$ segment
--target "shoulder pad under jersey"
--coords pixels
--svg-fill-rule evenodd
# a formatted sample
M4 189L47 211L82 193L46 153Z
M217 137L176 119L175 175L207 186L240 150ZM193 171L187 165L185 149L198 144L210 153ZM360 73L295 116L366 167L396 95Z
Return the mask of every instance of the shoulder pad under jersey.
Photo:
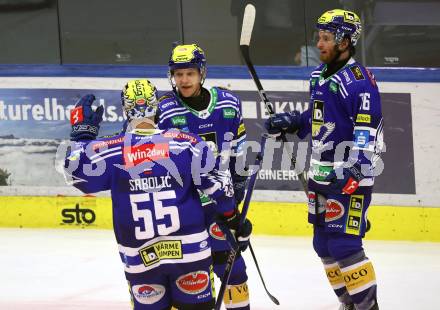
M322 64L318 66L311 72L310 76L309 81L311 87L314 87L320 76L324 67L324 64Z
M218 95L217 101L222 101L227 100L234 103L238 105L240 101L236 95L230 90L225 88L216 87L212 87L217 91L217 97Z
M219 89L222 90L226 90L231 91L231 89L224 86L214 86L214 87Z
M91 144L93 149L96 150L101 149L112 148L120 145L124 143L124 134L120 133L113 136L105 136L91 142L89 143Z
M181 130L176 128L172 128L172 129L167 130L162 133L163 137L167 138L171 138L171 139L183 142L189 142L194 145L201 141L201 138L195 134Z
M123 132L119 131L121 132L116 132L112 134L104 135L97 138L99 139L103 139L112 138L117 136L121 134Z
M172 108L178 105L177 99L174 93L172 92L168 92L159 98L159 102L158 106L159 110L163 112L164 111L168 109Z
M353 92L359 91L359 92L363 91L367 87L372 87L370 86L376 87L376 81L372 75L367 69L357 62L353 62L353 63L349 65L335 75L338 80L339 84L343 84L347 92Z

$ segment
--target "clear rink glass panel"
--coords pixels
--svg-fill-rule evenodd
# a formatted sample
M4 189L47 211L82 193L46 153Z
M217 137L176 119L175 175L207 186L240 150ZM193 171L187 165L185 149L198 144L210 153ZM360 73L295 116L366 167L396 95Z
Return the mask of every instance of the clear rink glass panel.
M78 0L74 1L66 0L59 0L60 8L60 21L63 63L106 64L166 64L168 59L172 42L180 40L180 19L178 1L174 0L149 1L141 0Z
M57 23L57 0L0 0L0 64L23 64L42 63L55 64L60 63L58 26Z
M312 0L305 1L306 9L307 33L313 33L314 22L325 9L342 8L356 12L361 19L363 25L362 36L356 47L356 59L368 66L393 67L440 67L440 22L440 0L421 0L417 1L401 0L372 1L356 0L325 1ZM312 48L309 52L309 58L313 58L316 50Z
M185 41L197 41L206 51L209 63L221 65L237 65L242 64L239 48L242 21L244 9L247 3L253 3L256 8L256 18L251 43L251 51L253 62L257 65L295 65L295 54L305 42L304 19L304 0L279 0L275 1L255 0L229 0L225 1L209 0L184 0L183 5L183 13Z
M319 62L319 52L316 47L316 20L324 11L339 8L355 11L361 18L363 25L363 32L356 49L356 59L368 66L397 67L440 67L440 0L384 0L278 0L274 1L260 0L170 0L155 1L135 0L75 0L0 0L0 63L32 64L166 64L174 42L197 43L206 51L209 65L243 65L239 49L239 41L244 7L248 3L253 3L257 10L251 50L252 58L256 65L316 66Z

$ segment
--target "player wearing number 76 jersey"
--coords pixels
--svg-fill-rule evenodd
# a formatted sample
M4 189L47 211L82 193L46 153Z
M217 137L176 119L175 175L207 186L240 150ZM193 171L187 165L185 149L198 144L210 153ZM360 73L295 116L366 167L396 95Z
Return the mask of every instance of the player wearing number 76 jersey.
M341 304L340 309L378 310L376 278L372 263L365 255L362 242L366 230L367 214L372 195L374 180L383 167L380 155L383 145L383 123L379 91L373 74L353 58L356 44L361 34L361 21L354 12L338 9L324 12L317 22L318 38L317 47L320 51L320 58L323 63L312 72L310 82L311 107L301 115L295 112L278 114L266 123L266 127L273 135L281 132L296 133L302 139L311 134L312 155L310 161L308 188L309 194L309 222L314 225L313 247L322 261L329 281Z
M81 98L72 111L72 147L66 156L65 173L75 187L86 193L111 190L114 230L129 287L134 309L168 309L172 306L179 309L213 309L214 303L211 250L204 209L201 204L198 190L208 195L218 204L211 205L225 220L231 229L239 229L233 225L238 221L227 221L239 217L235 210L234 192L229 171L213 170L216 158L204 141L196 135L176 129L157 130L154 122L157 106L156 88L147 80L136 80L128 82L120 97L129 122L126 132L110 137L96 139L102 117L102 108L92 109L94 95L87 95Z

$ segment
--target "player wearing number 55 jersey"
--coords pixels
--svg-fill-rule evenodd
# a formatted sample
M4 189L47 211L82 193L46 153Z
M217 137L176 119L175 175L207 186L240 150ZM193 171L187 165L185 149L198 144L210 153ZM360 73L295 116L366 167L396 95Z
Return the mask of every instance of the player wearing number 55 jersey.
M105 138L96 139L102 115L102 107L92 110L93 95L83 96L72 111L72 129L71 140L75 141L66 158L65 173L73 180L73 185L85 193L93 193L106 190L111 190L114 230L130 291L134 309L168 309L172 306L178 309L212 309L214 304L211 251L205 219L205 211L201 204L198 191L210 196L217 204L210 205L214 212L219 213L231 229L237 229L234 219L240 217L235 211L232 182L229 171L214 170L215 157L207 145L199 136L176 129L156 130L154 120L157 108L156 89L148 80L135 80L128 83L122 93L122 101L129 123L125 133Z
M296 133L302 139L311 134L312 153L310 164L308 187L309 193L309 222L314 225L314 249L322 260L329 281L341 303L340 309L352 309L365 310L378 309L376 298L376 279L372 264L363 251L362 240L366 230L367 212L370 202L375 177L381 170L379 155L383 146L383 124L379 91L374 78L370 71L354 60L355 46L361 34L361 21L355 13L339 9L326 12L318 19L319 38L317 44L323 64L312 72L310 81L311 107L301 115L295 112L278 114L265 125L271 133L285 132Z

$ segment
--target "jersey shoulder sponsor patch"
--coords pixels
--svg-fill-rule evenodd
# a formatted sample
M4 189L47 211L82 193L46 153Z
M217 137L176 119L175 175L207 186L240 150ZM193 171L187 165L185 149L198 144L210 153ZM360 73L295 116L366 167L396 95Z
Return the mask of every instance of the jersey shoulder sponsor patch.
M124 141L124 135L118 134L117 135L111 136L105 136L101 138L98 140L93 141L91 145L93 150L104 149L112 147L118 144L122 144Z
M187 124L187 119L185 115L176 115L178 116L173 116L171 119L172 124L177 127L182 126L188 125Z
M228 119L230 119L235 118L236 114L236 111L232 108L224 108L222 109L223 113L223 118Z
M351 71L355 79L355 80L359 81L360 80L365 80L365 78L360 67L357 65L355 65L350 67L350 71Z
M192 133L181 130L176 129L172 129L164 132L162 134L163 137L168 138L190 142L191 144L195 144L199 142L200 138L196 135Z

